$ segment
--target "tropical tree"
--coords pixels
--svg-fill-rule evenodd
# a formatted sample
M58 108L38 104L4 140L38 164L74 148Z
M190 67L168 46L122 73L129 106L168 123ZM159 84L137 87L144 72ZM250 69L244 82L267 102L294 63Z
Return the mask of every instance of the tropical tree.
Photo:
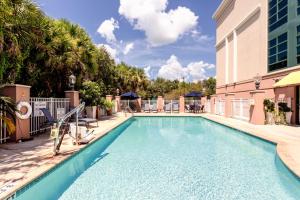
M207 79L202 81L203 88L207 89L206 90L206 91L205 95L209 96L215 94L216 92L216 79L212 77L211 77Z
M3 121L6 126L8 133L11 134L15 132L15 122L14 124L15 118L15 112L17 112L17 109L15 104L10 97L0 96L0 113L2 113L0 116L0 120L4 120Z

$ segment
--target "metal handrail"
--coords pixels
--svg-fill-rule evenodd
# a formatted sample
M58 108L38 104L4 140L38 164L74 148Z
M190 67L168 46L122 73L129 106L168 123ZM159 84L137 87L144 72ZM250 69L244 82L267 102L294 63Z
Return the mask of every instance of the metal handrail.
M54 140L54 149L53 151L56 156L59 151L60 147L65 134L66 134L66 130L63 130L63 133L59 135L61 127L65 124L65 122L69 120L71 116L73 116L75 113L76 125L76 135L75 133L76 139L76 144L78 141L78 118L80 111L81 113L85 106L85 103L83 103L81 104L66 114L61 118L59 120L57 124L56 125L58 130L58 134L56 138Z

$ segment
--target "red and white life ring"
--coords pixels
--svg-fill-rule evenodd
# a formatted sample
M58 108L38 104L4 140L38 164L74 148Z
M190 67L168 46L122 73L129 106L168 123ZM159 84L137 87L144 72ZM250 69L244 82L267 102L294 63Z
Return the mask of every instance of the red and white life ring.
M23 119L28 119L32 113L32 109L31 105L27 102L23 101L20 101L17 105L17 110L20 112L16 112L16 116L20 119L25 120ZM26 109L26 113L22 113L21 111L22 107L25 107Z

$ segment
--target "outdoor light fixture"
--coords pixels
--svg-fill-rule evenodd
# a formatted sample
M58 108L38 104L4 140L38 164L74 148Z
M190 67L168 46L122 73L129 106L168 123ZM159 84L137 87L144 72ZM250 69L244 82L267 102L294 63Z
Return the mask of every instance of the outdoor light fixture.
M204 86L202 90L203 94L204 96L206 93L206 88Z
M256 90L258 90L260 87L260 85L262 78L258 73L254 78L254 81Z
M116 92L117 96L119 96L119 89L117 87Z
M71 90L74 90L75 85L76 81L76 78L72 73L69 77L69 86Z

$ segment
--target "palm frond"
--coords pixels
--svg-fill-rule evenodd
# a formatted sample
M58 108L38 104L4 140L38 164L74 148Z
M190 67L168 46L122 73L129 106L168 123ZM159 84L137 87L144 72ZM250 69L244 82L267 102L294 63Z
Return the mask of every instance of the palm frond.
M9 134L9 135L15 133L16 129L15 125L12 119L8 118L9 117L1 116L0 114L0 120L2 120L6 126L7 130Z

